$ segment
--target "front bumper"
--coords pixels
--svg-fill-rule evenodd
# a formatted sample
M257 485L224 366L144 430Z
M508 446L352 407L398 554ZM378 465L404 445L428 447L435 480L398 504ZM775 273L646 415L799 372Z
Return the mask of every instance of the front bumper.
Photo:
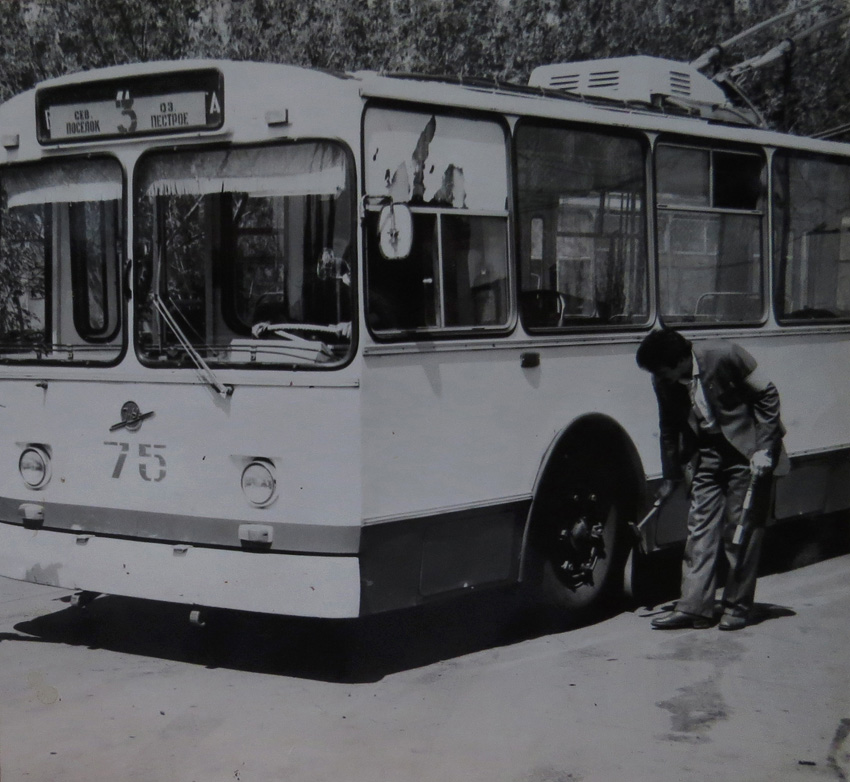
M354 618L360 614L360 569L357 557L300 554L194 547L190 545L143 541L39 529L35 530L0 521L0 575L39 584L177 603L274 614L331 618Z

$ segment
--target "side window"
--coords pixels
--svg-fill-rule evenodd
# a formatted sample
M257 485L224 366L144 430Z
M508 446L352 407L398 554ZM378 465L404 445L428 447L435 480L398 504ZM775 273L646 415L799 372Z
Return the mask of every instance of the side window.
M507 243L507 160L504 130L497 122L430 113L373 108L367 111L365 122L366 227L368 285L367 296L367 317L371 329L388 337L413 332L459 332L506 327L509 315ZM381 215L389 204L410 215L412 242L410 251L390 258L381 249Z
M657 244L659 257L660 307L662 316L669 325L684 324L752 323L762 320L764 309L762 254L764 191L764 160L759 154L685 147L660 144L656 153Z
M803 157L778 152L774 158L774 243L777 269L777 318L790 324L809 322L813 320L832 321L850 319L850 164L821 158Z
M530 330L591 325L644 324L648 318L644 143L635 138L525 122L517 126L516 141L518 192L518 216L521 271L520 309L525 327Z
M121 249L124 231L122 223L123 179L121 167L116 160L90 157L5 167L0 174L0 277L7 282L0 291L0 359L111 362L122 350Z

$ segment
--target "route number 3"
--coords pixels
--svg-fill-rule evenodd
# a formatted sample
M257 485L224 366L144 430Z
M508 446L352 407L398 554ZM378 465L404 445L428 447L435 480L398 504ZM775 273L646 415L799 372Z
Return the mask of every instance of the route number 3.
M126 442L104 442L105 445L120 448L112 474L112 479L119 479L129 457L137 463L140 476L144 481L161 482L166 476L166 461L164 452L166 445L138 444L138 454L130 457L131 444Z

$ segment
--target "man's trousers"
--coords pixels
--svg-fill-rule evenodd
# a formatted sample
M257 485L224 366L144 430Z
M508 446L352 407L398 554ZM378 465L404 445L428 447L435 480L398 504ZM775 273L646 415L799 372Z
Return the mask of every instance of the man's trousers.
M751 479L749 460L741 454L721 435L702 434L700 438L698 459L691 489L691 502L688 521L688 534L683 561L681 597L676 606L677 610L689 614L711 618L714 612L714 599L723 552L729 565L723 595L723 613L747 617L753 605L767 507L771 492L772 477L766 476L757 482L750 518L753 523L750 533L742 548L732 544L732 534L741 517L744 501Z

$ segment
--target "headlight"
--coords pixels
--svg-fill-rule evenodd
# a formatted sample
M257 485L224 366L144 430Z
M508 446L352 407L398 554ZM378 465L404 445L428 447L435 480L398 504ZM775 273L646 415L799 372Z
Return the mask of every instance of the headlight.
M241 481L242 490L247 500L255 507L265 507L275 499L276 483L272 470L272 465L264 461L255 460L248 464L243 471Z
M19 460L19 472L26 485L32 489L39 489L46 485L50 478L50 458L48 454L43 448L35 446L28 446L22 453Z

